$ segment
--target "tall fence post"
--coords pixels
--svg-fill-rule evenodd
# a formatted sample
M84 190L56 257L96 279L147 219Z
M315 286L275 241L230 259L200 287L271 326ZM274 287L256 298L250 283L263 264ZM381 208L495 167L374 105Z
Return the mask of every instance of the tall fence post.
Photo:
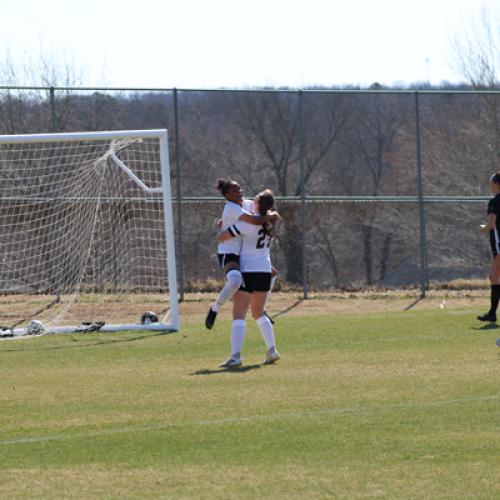
M303 98L303 91L299 89L298 94L299 131L299 145L300 167L300 198L301 202L300 207L300 216L302 236L302 270L303 292L303 298L308 299L308 283L307 260L307 231L306 224L305 181L304 134Z
M178 254L178 275L179 297L180 302L184 301L184 268L183 249L182 226L182 198L180 176L181 178L180 161L179 128L178 105L178 92L175 87L173 91L174 103L174 126L175 144L174 142L175 154L176 182L177 214L177 232Z
M426 291L428 284L428 273L427 250L426 230L425 221L425 209L423 197L422 172L421 165L421 145L420 122L420 113L419 92L415 90L415 109L416 131L416 163L417 187L419 214L420 251L420 285L422 297L425 297Z
M52 179L51 185L55 186L53 196L52 206L53 220L52 241L54 245L53 253L56 259L60 255L59 251L60 245L60 209L59 205L60 201L60 172L55 165L55 152L54 147L51 143L49 151L50 166L55 170L51 173ZM50 117L50 132L57 132L57 122L55 96L55 90L52 85L49 89ZM62 267L59 266L56 271L52 279L56 297L55 302L60 304L62 292L62 276L61 278Z
M56 106L55 101L55 91L54 87L50 87L49 91L50 111L50 130L51 132L55 132L57 127Z

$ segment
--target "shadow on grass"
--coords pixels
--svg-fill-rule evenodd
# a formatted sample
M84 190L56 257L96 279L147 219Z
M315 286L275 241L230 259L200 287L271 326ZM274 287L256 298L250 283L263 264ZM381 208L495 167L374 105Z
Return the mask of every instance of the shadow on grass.
M404 311L406 311L410 310L415 306L426 297L422 295L419 297L413 302L406 307L405 306Z
M495 323L489 323L479 327L471 327L472 330L481 331L486 331L495 330L499 328L500 328L500 326Z
M260 364L256 364L252 365L248 365L237 368L230 368L208 369L202 369L194 372L189 375L208 375L226 373L244 373L252 370L259 369L263 366Z
M285 314L292 310L301 304L305 299L303 297L296 302L287 308L283 310L278 312L271 316L272 319L276 318Z
M122 338L107 339L103 337L90 339L86 336L90 333L67 334L73 343L59 346L28 346L17 348L1 349L0 353L5 352L33 351L54 350L81 348L105 345L119 344L121 343L134 342L155 337L173 334L179 332L164 331L147 334L143 334L132 337ZM16 342L22 343L24 339L20 338L21 339L5 339L5 341ZM106 335L106 333L97 334L98 335ZM93 332L92 331L93 336L97 333Z

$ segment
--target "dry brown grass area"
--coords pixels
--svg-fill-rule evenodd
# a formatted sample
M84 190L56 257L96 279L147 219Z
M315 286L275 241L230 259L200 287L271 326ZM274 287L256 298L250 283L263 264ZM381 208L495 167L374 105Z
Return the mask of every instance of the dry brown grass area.
M311 292L305 301L301 292L273 292L268 309L272 317L332 314L357 314L451 308L480 310L486 307L489 301L489 289L476 289L456 290L442 289L429 291L423 299L417 290L366 291L352 292ZM86 296L71 306L64 314L62 324L79 324L83 321L96 321L103 320L109 323L137 323L144 312L150 310L160 314L168 308L168 301L164 295L152 294L132 294L125 297L106 295L100 297L94 296ZM33 318L49 321L60 308L64 308L66 300L60 305L43 310L54 298L50 296L21 296L9 295L0 298L0 325L11 325L25 317L24 323ZM198 293L186 293L185 299L180 305L181 320L182 324L203 322L208 309L215 300L216 293ZM231 304L226 304L220 314L219 319L231 319Z
M276 292L272 295L268 309L271 316L294 316L328 314L358 314L378 312L392 312L409 310L456 309L462 308L479 309L486 307L489 301L489 292L486 288L472 290L434 290L428 291L425 297L421 298L420 292L413 290L350 292L313 292L309 294L308 299L304 300L301 293L293 292ZM186 294L185 300L180 306L182 322L202 321L210 305L217 298L215 293ZM226 319L230 319L231 307L229 303L223 309L219 317Z

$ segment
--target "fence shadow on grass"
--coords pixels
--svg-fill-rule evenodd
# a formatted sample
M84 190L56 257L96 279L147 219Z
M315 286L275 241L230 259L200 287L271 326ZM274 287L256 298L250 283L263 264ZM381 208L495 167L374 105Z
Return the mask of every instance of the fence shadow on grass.
M302 298L300 299L287 308L272 315L271 318L273 319L283 315L289 312L300 305L306 299Z
M412 309L414 307L421 301L425 298L423 295L421 295L414 301L406 307L405 306L404 311L408 311Z

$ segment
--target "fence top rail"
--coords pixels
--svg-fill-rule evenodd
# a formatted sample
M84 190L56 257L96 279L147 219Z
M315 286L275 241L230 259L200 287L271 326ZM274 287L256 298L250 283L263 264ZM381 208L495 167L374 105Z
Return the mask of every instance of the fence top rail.
M60 196L56 198L48 196L41 197L25 196L0 196L0 204L8 204L14 202L44 203L53 201L60 202L92 202L96 201L119 202L128 202L133 201L149 203L152 202L163 201L161 195L157 194L146 198L134 196L104 197L98 197ZM420 203L419 196L305 196L304 201L311 203L413 203ZM443 203L483 203L492 197L486 196L424 196L421 201L424 203L438 204ZM216 196L182 196L180 199L173 195L172 202L191 203L224 203L224 199ZM275 199L280 202L289 203L297 203L302 201L301 196L276 196Z
M167 133L166 129L152 129L148 130L105 131L93 132L76 132L60 133L38 134L0 135L0 144L26 143L29 142L48 142L52 141L56 142L81 140L102 140L128 138L145 138L164 137Z
M76 92L80 91L84 92L88 91L117 92L182 92L186 93L193 92L199 93L203 92L232 93L282 93L325 94L398 94L411 95L416 94L429 95L452 94L493 95L500 94L500 89L351 89L347 88L339 89L304 89L294 88L274 89L256 88L252 89L248 88L185 88L141 87L80 87L58 86L0 86L0 90L26 91L30 90L37 91L72 91Z
M299 202L303 200L310 203L321 203L325 202L340 203L370 203L372 202L385 203L389 202L394 203L418 203L421 201L424 203L475 203L479 202L483 203L491 198L491 196L441 196L437 195L433 196L423 196L421 200L418 195L403 195L399 196L395 195L364 196L360 195L345 196L325 195L286 196L278 195L274 198L279 202ZM182 196L179 201L186 202L224 202L222 198L214 196ZM178 201L177 197L173 197L173 201Z

